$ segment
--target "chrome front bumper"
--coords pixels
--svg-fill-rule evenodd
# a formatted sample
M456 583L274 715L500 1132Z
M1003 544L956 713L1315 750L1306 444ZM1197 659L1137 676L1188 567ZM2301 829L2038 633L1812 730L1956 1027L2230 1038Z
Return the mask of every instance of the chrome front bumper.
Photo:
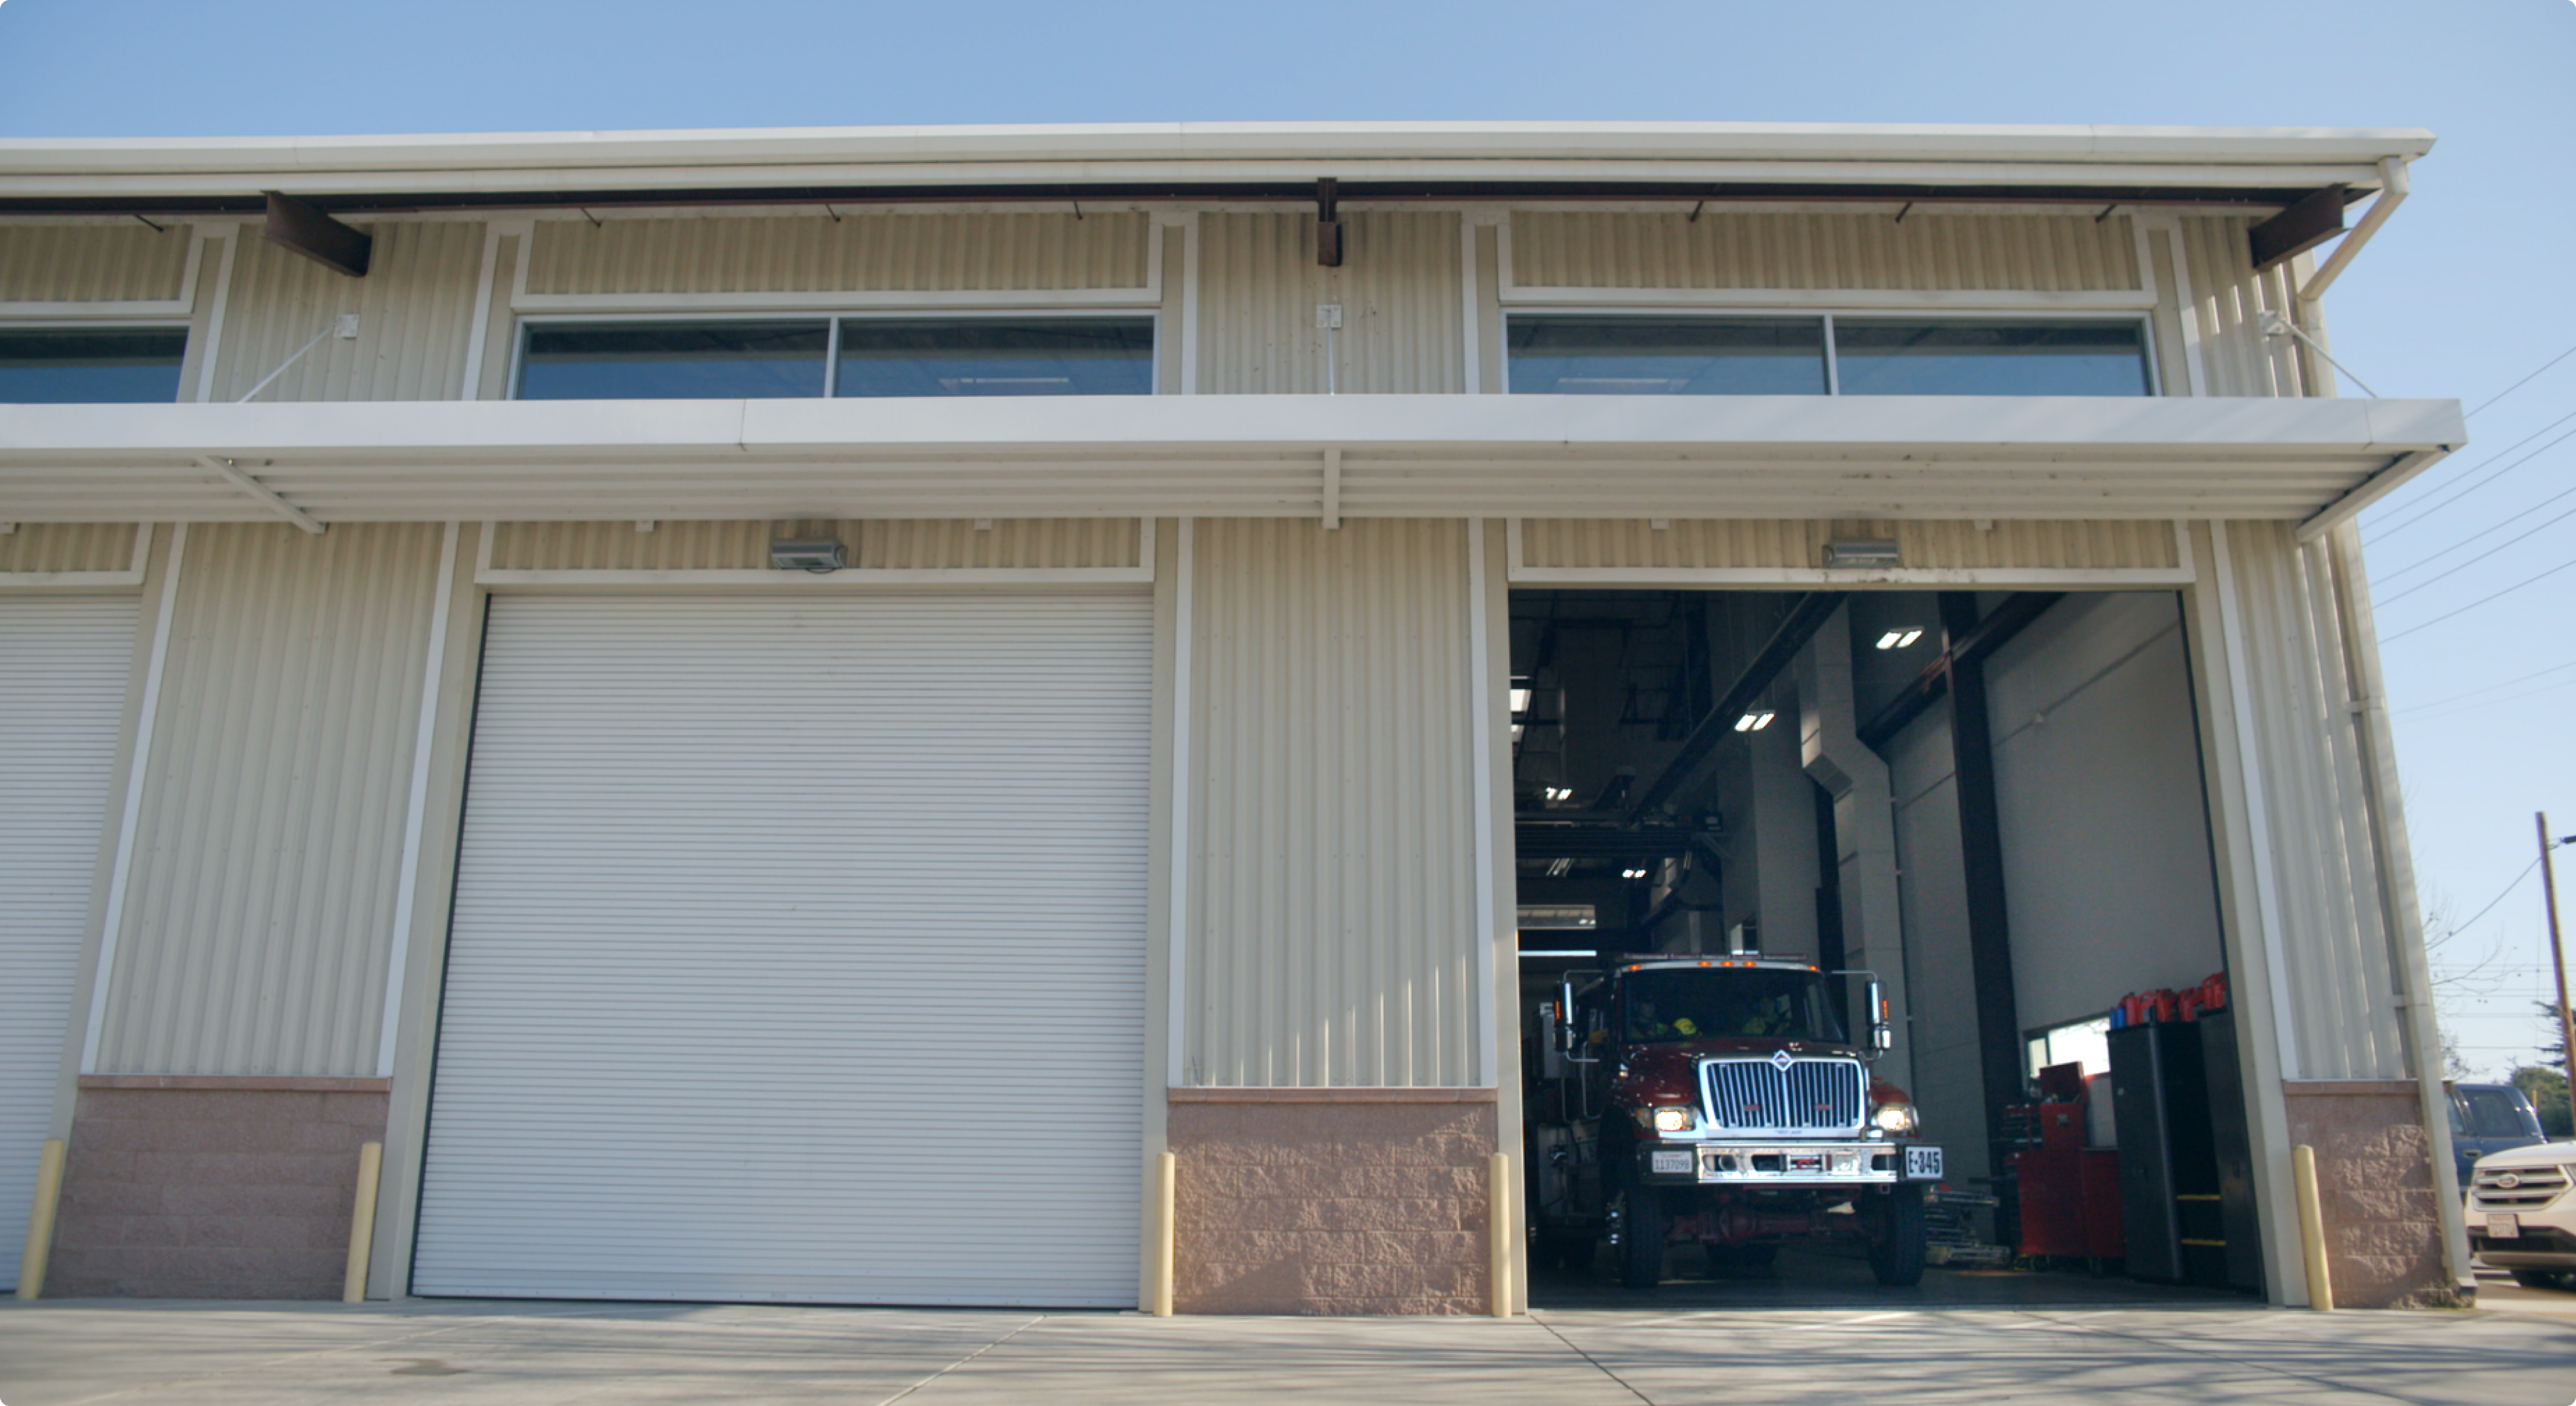
M1905 1181L1937 1181L1943 1174L1942 1150L1928 1144L1871 1140L1839 1140L1709 1144L1657 1143L1640 1150L1640 1171L1648 1183L1666 1185L1696 1184L1752 1187L1893 1185Z

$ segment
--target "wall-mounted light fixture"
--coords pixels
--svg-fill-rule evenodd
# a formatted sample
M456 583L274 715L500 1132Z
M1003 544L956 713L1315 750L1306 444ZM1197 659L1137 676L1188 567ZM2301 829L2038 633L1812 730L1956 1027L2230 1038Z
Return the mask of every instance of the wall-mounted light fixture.
M1887 650L1910 647L1920 639L1924 632L1920 627L1907 627L1886 631L1875 643L1876 649Z
M1746 712L1735 722L1733 730L1740 733L1758 731L1768 727L1775 718L1775 711L1765 708Z
M1860 539L1828 542L1824 550L1824 565L1828 568L1893 568L1901 565L1901 554L1897 541L1878 539Z
M782 539L770 541L770 564L773 569L785 571L805 571L820 574L840 570L847 566L844 544L834 539Z

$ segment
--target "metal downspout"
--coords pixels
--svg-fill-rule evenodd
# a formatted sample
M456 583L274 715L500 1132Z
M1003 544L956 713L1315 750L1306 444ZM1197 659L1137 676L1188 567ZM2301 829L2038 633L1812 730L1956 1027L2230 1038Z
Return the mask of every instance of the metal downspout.
M2314 304L2353 260L2378 229L2410 194L2407 158L2392 156L2382 158L2379 164L2383 183L2380 193L2358 223L2343 237L2327 260L2296 288L2296 299L2303 304Z

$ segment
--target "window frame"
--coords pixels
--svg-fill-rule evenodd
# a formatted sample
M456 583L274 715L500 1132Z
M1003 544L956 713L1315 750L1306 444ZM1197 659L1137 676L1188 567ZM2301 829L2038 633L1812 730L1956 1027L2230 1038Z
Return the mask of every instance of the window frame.
M827 333L822 401L838 401L842 326L845 321L1144 321L1149 325L1153 348L1148 361L1148 396L1160 396L1167 352L1160 307L1083 307L1077 308L1009 309L818 308L814 310L764 310L734 314L693 310L682 314L646 312L523 315L516 317L505 383L508 401L520 401L529 334L540 329L576 326L704 323L710 325L780 324L825 321Z
M156 315L130 318L0 318L0 334L27 332L70 331L121 332L177 332L181 338L180 358L175 369L173 395L170 401L0 402L8 405L39 404L90 405L192 403L187 376L188 361L198 333L191 318L168 315Z
M2067 308L1950 310L1897 307L1779 307L1670 305L1666 306L1552 304L1543 308L1503 309L1501 358L1504 376L1503 394L1545 395L1553 392L1516 390L1511 384L1513 365L1511 326L1516 319L1538 320L1557 318L1720 321L1730 319L1816 318L1821 324L1826 388L1820 399L1843 399L1836 320L1969 324L1984 323L2080 322L2133 324L2140 329L2140 351L2145 388L2140 399L2164 398L2165 394L2159 369L2153 312L2144 310ZM1701 398L1722 400L1730 397L1718 395ZM2070 398L2035 395L2029 398Z

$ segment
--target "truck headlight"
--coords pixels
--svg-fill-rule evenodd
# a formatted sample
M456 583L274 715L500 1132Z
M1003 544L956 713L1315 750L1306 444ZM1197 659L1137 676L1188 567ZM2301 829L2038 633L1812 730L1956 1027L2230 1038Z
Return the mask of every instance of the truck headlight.
M1653 1126L1655 1131L1662 1133L1679 1133L1691 1130L1696 1125L1696 1116L1693 1110L1685 1106L1657 1107L1653 1112Z
M1890 1103L1879 1106L1874 1115L1874 1122L1879 1128L1892 1135L1903 1135L1912 1133L1918 1127L1918 1119L1915 1111L1910 1105L1901 1103Z

